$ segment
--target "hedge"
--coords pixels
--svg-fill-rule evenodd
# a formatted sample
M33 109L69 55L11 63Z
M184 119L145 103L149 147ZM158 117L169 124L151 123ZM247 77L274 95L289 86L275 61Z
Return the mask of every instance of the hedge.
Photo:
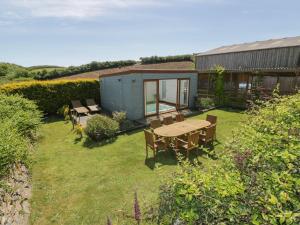
M27 165L31 162L30 157L31 150L33 146L32 144L36 141L37 133L39 127L41 123L41 112L38 111L35 103L29 100L17 95L6 95L0 93L0 163L0 190L1 188L1 180L2 176L8 175L8 171L13 164L17 164L21 163Z
M49 71L45 70L35 73L34 78L38 80L40 80L51 79L61 77L68 76L81 73L88 72L105 69L115 68L129 66L136 64L137 62L133 60L122 60L120 61L114 61L98 62L94 61L88 64L86 64L78 66L71 66L66 68L62 68L57 70L56 69Z
M59 108L65 105L69 105L71 100L77 99L82 100L89 98L94 98L98 103L100 98L100 90L99 81L95 80L80 79L78 80L70 80L48 81L34 81L13 83L7 84L0 86L0 92L7 94L18 94L23 96L28 99L35 101L38 106L40 110L47 114L56 114Z
M146 64L163 63L172 62L189 61L193 61L193 56L191 55L179 55L175 56L167 56L163 57L159 56L143 57L140 58L142 64Z

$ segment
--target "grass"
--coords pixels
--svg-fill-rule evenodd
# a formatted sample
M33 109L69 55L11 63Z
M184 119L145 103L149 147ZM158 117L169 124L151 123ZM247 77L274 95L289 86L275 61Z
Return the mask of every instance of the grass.
M60 67L44 67L46 68L40 67L42 68L38 68L30 69L31 72L43 72L41 71L46 70L48 72L55 70L57 70L57 71L65 69L66 68Z
M32 206L31 223L40 225L49 224L105 224L106 217L110 216L114 224L134 224L130 217L132 213L134 191L137 190L142 210L146 207L156 203L158 195L158 188L164 178L176 169L177 162L173 153L160 153L155 167L152 159L145 161L144 136L142 131L119 136L115 141L102 146L90 142L86 139L78 140L71 129L71 124L52 118L42 126L42 138L39 142L38 149L34 154L34 161L32 172L33 196L31 200ZM217 138L219 142L215 147L216 151L220 150L226 139L231 136L231 132L239 123L245 119L245 114L237 111L227 110L215 110L208 113L218 116ZM197 157L205 164L215 163L218 161L202 156ZM192 119L203 119L207 115L203 114Z

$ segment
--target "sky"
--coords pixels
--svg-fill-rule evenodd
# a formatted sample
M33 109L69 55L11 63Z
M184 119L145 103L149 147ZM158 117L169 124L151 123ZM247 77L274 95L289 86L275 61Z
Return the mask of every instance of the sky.
M0 60L25 66L40 65L57 65L61 66L80 65L94 61L121 60L132 59L137 60L141 57L156 55L160 56L197 53L225 45L277 38L296 36L300 36L300 0L295 0L0 0Z

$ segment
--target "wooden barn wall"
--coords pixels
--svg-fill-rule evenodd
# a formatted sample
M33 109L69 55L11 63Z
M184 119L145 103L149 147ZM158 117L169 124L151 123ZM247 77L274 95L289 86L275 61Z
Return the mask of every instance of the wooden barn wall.
M282 68L293 68L300 67L300 46L295 47L291 47L272 49L259 50L243 52L238 52L221 54L202 56L196 56L196 69L200 72L208 71L213 69L217 65L221 65L227 70L238 70L245 69L243 70L252 69L268 69L273 68L277 69Z
M291 94L296 92L300 87L300 72L292 73L279 73L273 74L271 73L257 74L249 72L240 72L232 73L224 72L224 95L227 96L228 104L230 106L238 107L242 108L246 107L246 100L251 98L252 92L255 92L255 90L261 90L265 96L270 96L275 88L279 83L279 90L280 94ZM198 76L198 99L208 97L215 98L214 84L213 77L216 76L212 73L200 73Z

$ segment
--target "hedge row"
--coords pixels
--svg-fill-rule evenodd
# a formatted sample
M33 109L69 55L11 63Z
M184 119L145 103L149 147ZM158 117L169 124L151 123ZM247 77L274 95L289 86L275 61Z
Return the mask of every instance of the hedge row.
M29 157L32 144L36 139L36 134L38 129L41 122L41 112L37 108L35 103L27 99L21 97L17 95L10 95L10 96L0 93L0 163L0 182L3 175L4 177L13 164L22 163L28 165L30 162ZM0 183L0 190L1 188L1 181Z
M114 61L98 62L94 61L88 64L83 65L79 66L72 66L65 68L63 68L56 70L57 69L50 71L45 70L36 72L34 78L38 80L50 79L67 76L87 72L98 70L114 68L123 67L132 65L136 64L136 61L132 60L125 60L123 61Z
M143 57L140 58L142 64L148 64L161 63L172 62L189 61L193 61L193 55L191 55L187 54L187 55L168 56L162 57L159 56Z
M52 114L56 114L59 108L65 105L69 105L71 100L78 99L83 100L89 98L93 98L99 102L100 96L100 90L99 81L95 80L75 80L71 81L67 80L62 80L58 81L36 81L13 83L7 84L0 86L0 91L9 94L18 94L23 96L28 99L35 101L39 108L41 110L45 113Z

